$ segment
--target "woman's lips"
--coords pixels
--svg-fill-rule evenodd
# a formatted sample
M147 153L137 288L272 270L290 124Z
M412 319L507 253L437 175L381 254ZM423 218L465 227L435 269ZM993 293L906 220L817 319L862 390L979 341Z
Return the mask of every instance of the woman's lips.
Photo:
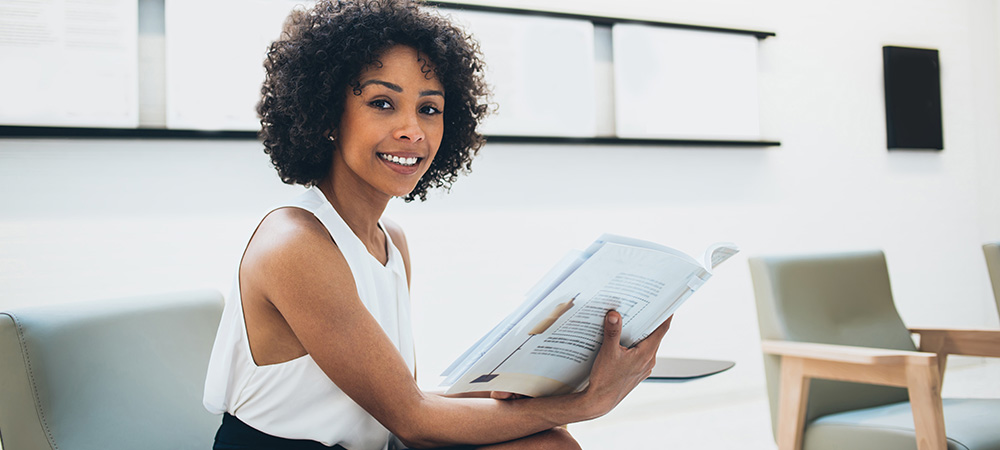
M400 165L408 167L411 166L415 166L422 158L414 156L402 156L392 155L384 153L378 153L378 155L381 159Z
M424 158L410 155L393 155L385 153L377 153L379 159L391 169L397 173L404 175L411 175L419 171L420 163Z

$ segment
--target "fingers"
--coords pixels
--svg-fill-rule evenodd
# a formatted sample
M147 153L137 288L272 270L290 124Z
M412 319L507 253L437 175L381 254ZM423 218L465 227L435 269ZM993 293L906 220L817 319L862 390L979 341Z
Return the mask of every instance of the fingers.
M617 311L611 310L606 315L604 325L604 338L602 346L602 351L605 346L614 346L613 348L620 346L620 337L622 325L621 322L621 316Z
M495 391L491 391L490 396L492 399L496 399L503 400L509 399L514 396L514 394L509 392Z
M517 399L528 398L528 396L523 395L509 392L497 391L491 391L489 396L493 399L502 400L513 400Z
M673 316L672 314L670 317L661 324L651 333L635 346L637 348L642 348L649 349L654 355L657 350L664 336L669 329Z
M649 336L656 339L662 339L665 334L668 330L673 317L672 314L668 319L658 326Z
M611 348L616 348L620 347L620 338L622 326L621 316L617 311L611 310L606 315L604 325L604 336L601 350L604 352L606 347ZM671 315L643 340L636 345L636 347L651 348L653 353L658 349L659 345L666 333L669 329L673 316Z

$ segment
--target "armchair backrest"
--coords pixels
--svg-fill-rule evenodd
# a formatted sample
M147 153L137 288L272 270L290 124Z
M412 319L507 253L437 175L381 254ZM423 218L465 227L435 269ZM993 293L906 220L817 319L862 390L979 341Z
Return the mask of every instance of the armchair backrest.
M997 304L998 312L1000 314L1000 242L983 244L983 248L988 270L994 294L994 298Z
M169 450L209 448L221 419L204 410L201 400L209 356L223 307L222 296L214 290L187 293L17 309L0 313L0 438L4 450L28 450L49 449L72 450L158 449Z
M879 251L807 256L756 257L749 260L756 299L761 339L781 340L904 350L916 350L915 345L894 306L884 254ZM827 414L905 401L908 397L905 389L825 380L812 380L810 387L806 422ZM773 426L776 435L780 371L780 357L765 354L765 368Z

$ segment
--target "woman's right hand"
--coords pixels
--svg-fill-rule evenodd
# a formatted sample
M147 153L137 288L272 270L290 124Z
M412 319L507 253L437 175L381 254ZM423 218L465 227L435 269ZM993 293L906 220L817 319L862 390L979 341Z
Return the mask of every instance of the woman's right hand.
M500 400L513 400L527 398L531 398L525 395L515 393L500 391L490 391L490 398Z
M597 355L590 376L589 384L584 395L596 404L598 416L605 414L615 407L629 392L650 375L656 360L656 353L661 342L671 323L672 316L668 319L643 340L630 349L620 345L621 324L621 315L615 311L609 311L606 315L604 323L604 334L602 346Z

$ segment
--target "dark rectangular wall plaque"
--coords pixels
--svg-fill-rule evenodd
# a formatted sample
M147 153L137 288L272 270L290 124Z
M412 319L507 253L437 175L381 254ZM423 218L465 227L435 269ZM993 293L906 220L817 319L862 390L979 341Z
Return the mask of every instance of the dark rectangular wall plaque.
M885 46L883 52L888 149L943 149L940 77L938 50Z

